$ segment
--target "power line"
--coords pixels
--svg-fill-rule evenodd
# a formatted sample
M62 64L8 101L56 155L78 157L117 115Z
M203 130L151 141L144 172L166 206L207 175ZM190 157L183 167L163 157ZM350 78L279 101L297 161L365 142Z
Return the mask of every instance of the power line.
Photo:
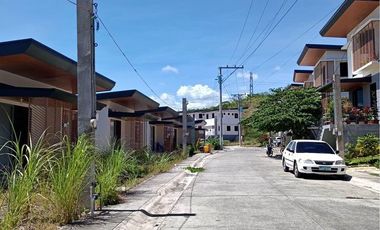
M244 51L242 55L238 60L240 60L242 58L249 49L251 42L253 38L257 31L258 27L260 24L267 7L270 0L267 0L263 10L258 21L250 38L245 49L245 53Z
M233 59L234 56L240 43L241 39L245 29L247 21L250 15L254 0L251 0L247 15L245 18L243 25L243 26L240 33L236 44L232 54L230 60Z
M114 37L109 30L101 18L97 13L96 16L103 27L106 31L109 36L117 48L121 53L127 62L133 70L135 73L146 86L156 97L167 105L169 105L169 103L168 103L162 99L160 97L151 87L146 81L140 73L132 63L125 53L121 48ZM178 109L177 107L176 109Z
M262 65L266 63L272 59L277 56L292 45L297 41L311 30L327 17L333 12L336 11L336 8L335 8L330 11L329 12L329 13L325 15L321 18L314 24L301 34L295 39L291 41L287 44L281 49L273 55L264 61L260 64L253 68L258 69L262 66Z
M298 1L299 0L295 0L293 3L284 14L279 20L272 28L269 32L253 51L246 57L242 63L243 64L257 51L266 40L269 36L274 30L282 21L288 14Z
M122 49L108 28L99 15L97 11L95 11L95 15L97 20L99 20L100 24L102 25L106 32L113 42L124 58L130 66L135 73L145 85L157 98L159 100L165 104L169 106L169 103L168 103L159 96L152 88L143 77L137 69L132 63L128 57ZM77 5L77 3L71 0L65 0L68 2L74 5ZM174 108L178 110L181 110L177 107L175 106L171 106Z
M240 62L240 61L254 45L260 38L264 33L264 38L265 36L265 32L266 34L268 30L269 31L276 19L279 14L286 4L288 0L283 0L283 1L280 7L275 14L271 20L267 23L265 27L256 38L251 45L251 40L253 39L250 39L249 43L248 43L246 48L243 53L240 57L236 62L236 63ZM250 38L253 38L253 34L252 37Z

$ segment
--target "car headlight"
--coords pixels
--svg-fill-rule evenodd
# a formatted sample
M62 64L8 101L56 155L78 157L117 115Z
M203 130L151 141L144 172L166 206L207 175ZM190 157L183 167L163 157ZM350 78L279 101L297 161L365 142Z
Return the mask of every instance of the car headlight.
M304 159L299 159L300 164L301 163L308 164L314 164L314 162L312 160L308 159L302 160Z
M337 162L336 160L334 164L337 165L345 165L345 162L342 160L337 160Z

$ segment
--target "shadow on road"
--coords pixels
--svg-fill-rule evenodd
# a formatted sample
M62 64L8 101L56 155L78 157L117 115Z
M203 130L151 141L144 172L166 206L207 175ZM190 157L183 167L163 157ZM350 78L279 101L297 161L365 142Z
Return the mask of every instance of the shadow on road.
M273 155L275 156L267 157L272 159L281 160L282 159L282 155Z
M352 177L353 176L347 175L343 176L345 177L334 175L326 175L308 174L304 174L303 177L304 179L317 180L338 180L347 181L351 181Z

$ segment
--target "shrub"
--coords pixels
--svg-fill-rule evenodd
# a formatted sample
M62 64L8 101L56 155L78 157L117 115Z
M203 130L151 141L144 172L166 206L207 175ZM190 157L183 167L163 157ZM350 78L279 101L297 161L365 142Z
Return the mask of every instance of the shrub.
M211 144L214 150L220 150L221 148L219 141L219 138L213 137L209 137L206 141L206 143Z
M126 168L127 163L126 158L126 152L119 146L113 146L108 154L102 154L97 161L96 168L97 180L99 184L96 188L97 192L101 195L102 202L104 205L115 204L118 202L117 190L116 190L119 183L119 180Z
M2 146L10 151L9 155L13 158L13 165L9 172L6 172L7 176L7 190L5 193L5 198L7 209L5 214L0 224L0 229L14 229L20 222L27 213L31 205L30 202L34 193L36 193L37 188L44 173L47 171L45 167L48 165L51 158L57 149L57 145L47 145L45 138L45 131L40 137L34 145L31 139L30 137L29 139L30 144L25 144L21 145L20 138L16 136L15 141L9 141Z
M357 140L355 148L356 152L358 152L358 156L367 156L380 154L379 153L378 149L377 151L379 144L379 138L373 135L369 134L366 135L361 137L360 136Z
M62 224L68 223L78 218L85 205L80 200L84 191L88 186L88 176L93 163L95 151L92 141L87 136L83 135L78 138L78 140L72 148L70 141L65 136L64 140L65 146L54 163L50 172L51 194L51 199L54 206L57 211L56 221Z

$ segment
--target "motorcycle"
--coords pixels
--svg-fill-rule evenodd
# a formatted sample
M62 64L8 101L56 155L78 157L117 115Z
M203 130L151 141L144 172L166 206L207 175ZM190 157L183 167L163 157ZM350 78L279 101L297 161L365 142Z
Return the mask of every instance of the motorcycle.
M267 144L266 149L266 153L268 157L274 156L273 155L273 148L272 144Z

